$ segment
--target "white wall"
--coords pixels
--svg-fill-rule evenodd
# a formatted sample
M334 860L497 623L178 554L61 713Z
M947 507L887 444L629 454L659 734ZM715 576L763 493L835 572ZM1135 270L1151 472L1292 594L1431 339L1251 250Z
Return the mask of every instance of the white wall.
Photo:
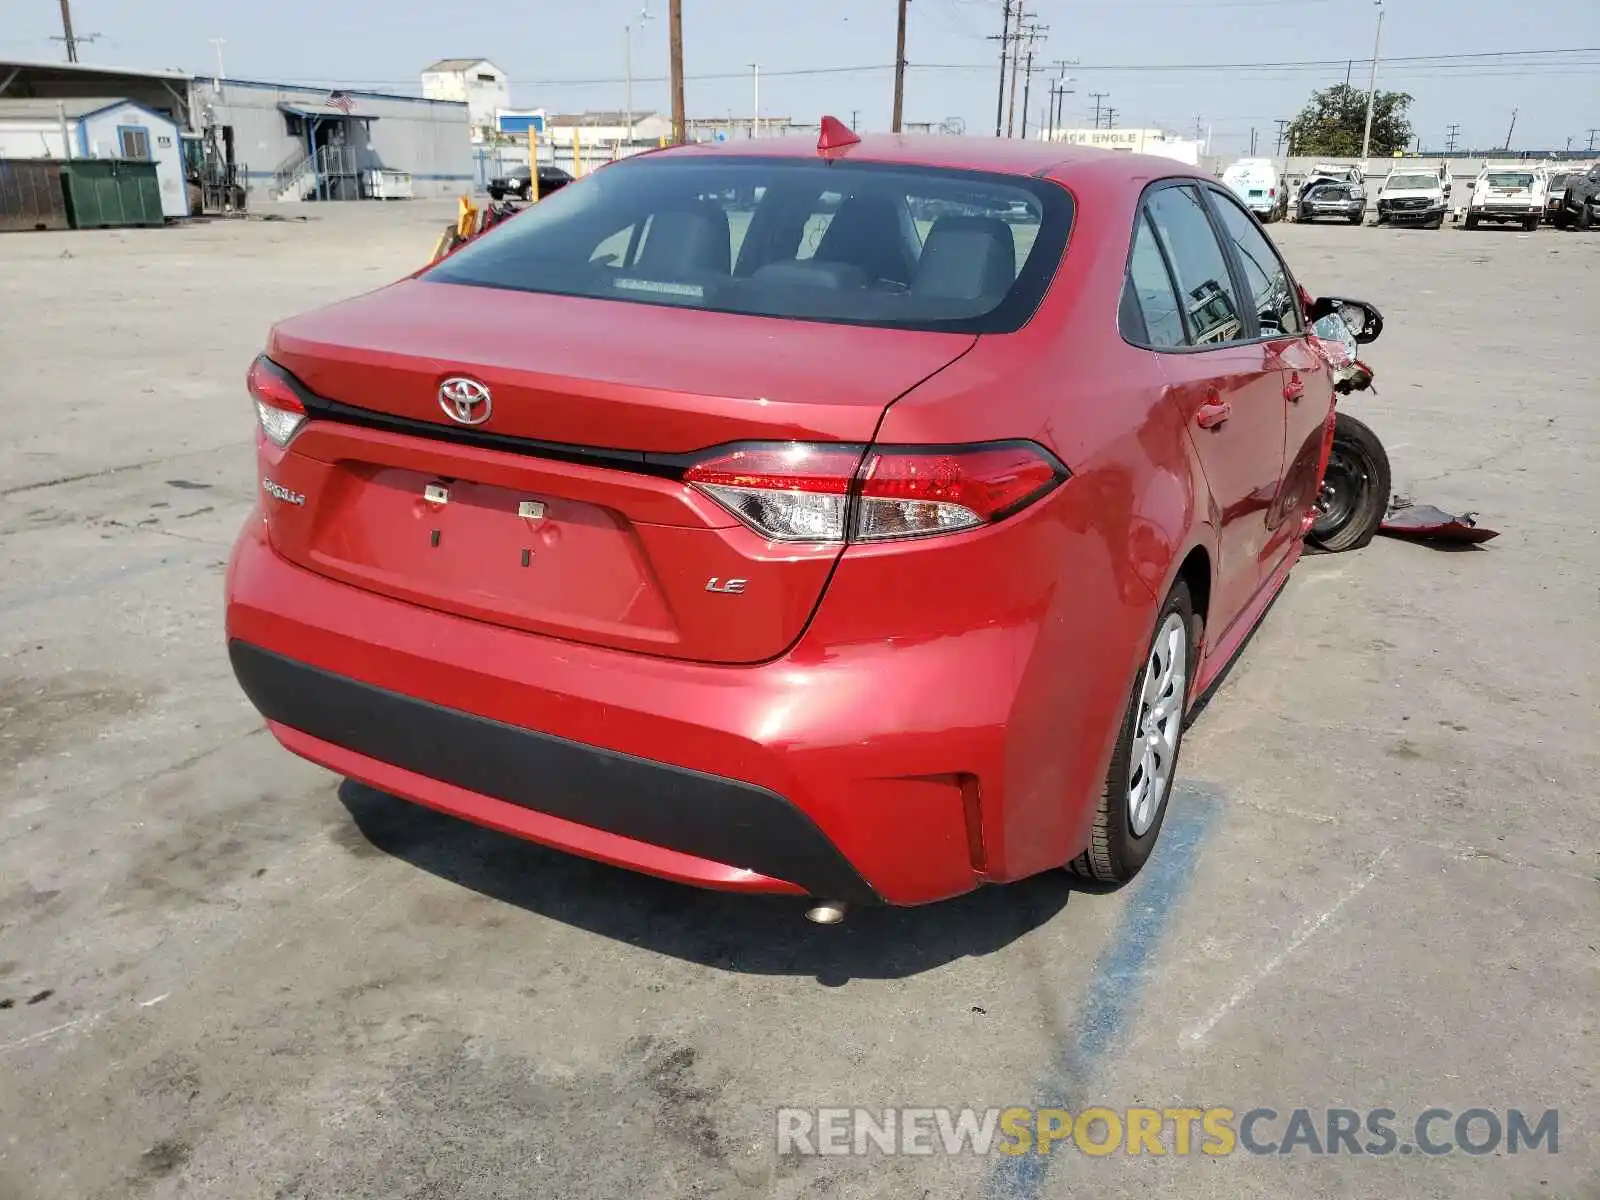
M163 213L168 218L186 217L190 213L184 175L181 142L176 124L135 105L120 105L88 116L82 120L82 142L87 142L88 156L99 158L121 157L119 127L143 128L148 139L151 158L156 163Z
M59 121L8 121L0 121L0 158L65 158ZM76 125L76 121L69 121L69 130Z

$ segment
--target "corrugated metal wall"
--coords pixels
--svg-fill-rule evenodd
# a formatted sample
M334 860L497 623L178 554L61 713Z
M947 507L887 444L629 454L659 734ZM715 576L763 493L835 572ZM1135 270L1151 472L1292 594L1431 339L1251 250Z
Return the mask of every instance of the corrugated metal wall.
M414 194L419 198L456 196L471 188L475 182L474 161L465 105L345 91L353 103L351 118L373 117L368 125L356 119L349 122L360 166L405 171L413 177ZM249 167L248 183L253 208L273 200L274 173L289 157L304 153L305 139L291 135L280 103L326 106L330 100L327 90L225 80L218 89L209 81L195 82L202 108L209 106L212 123L234 127L236 159ZM366 129L370 129L370 147L366 143Z

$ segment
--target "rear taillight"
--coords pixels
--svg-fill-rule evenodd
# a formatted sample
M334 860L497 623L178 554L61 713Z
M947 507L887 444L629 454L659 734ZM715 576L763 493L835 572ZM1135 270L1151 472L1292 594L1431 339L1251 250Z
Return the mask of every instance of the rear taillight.
M262 433L278 447L285 447L308 417L306 411L285 371L263 355L254 360L247 374L247 388L255 404Z
M754 445L718 451L688 469L684 479L722 504L749 527L775 541L858 542L897 540L970 529L1002 519L1034 502L1067 478L1066 469L1045 449L1028 441L957 447L892 446L864 448L858 445L788 443Z

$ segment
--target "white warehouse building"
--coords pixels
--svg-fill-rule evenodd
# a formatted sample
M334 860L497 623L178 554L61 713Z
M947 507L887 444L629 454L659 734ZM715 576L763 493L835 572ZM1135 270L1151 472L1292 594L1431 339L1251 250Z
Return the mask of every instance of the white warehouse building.
M491 137L495 131L498 111L510 109L510 82L505 73L487 59L449 58L434 62L421 73L422 92L426 98L463 103L467 106L467 118L472 131L472 142L480 143Z
M257 81L196 79L192 88L202 124L219 130L231 162L242 163L251 206L267 201L339 200L455 196L471 189L475 179L471 142L466 129L466 103L363 91L335 90Z

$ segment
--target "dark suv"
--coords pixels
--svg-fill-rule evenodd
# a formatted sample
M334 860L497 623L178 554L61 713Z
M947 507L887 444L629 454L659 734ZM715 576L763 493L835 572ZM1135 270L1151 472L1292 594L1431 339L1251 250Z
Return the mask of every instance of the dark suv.
M1573 175L1568 178L1561 207L1555 215L1554 224L1559 228L1575 227L1581 230L1588 230L1600 222L1600 163L1589 169L1586 173Z
M524 165L513 167L505 176L491 179L486 187L492 200L499 201L509 196L524 200L530 199L532 194L530 167ZM573 181L573 177L563 169L552 165L540 165L538 169L538 196L543 197L555 192Z

